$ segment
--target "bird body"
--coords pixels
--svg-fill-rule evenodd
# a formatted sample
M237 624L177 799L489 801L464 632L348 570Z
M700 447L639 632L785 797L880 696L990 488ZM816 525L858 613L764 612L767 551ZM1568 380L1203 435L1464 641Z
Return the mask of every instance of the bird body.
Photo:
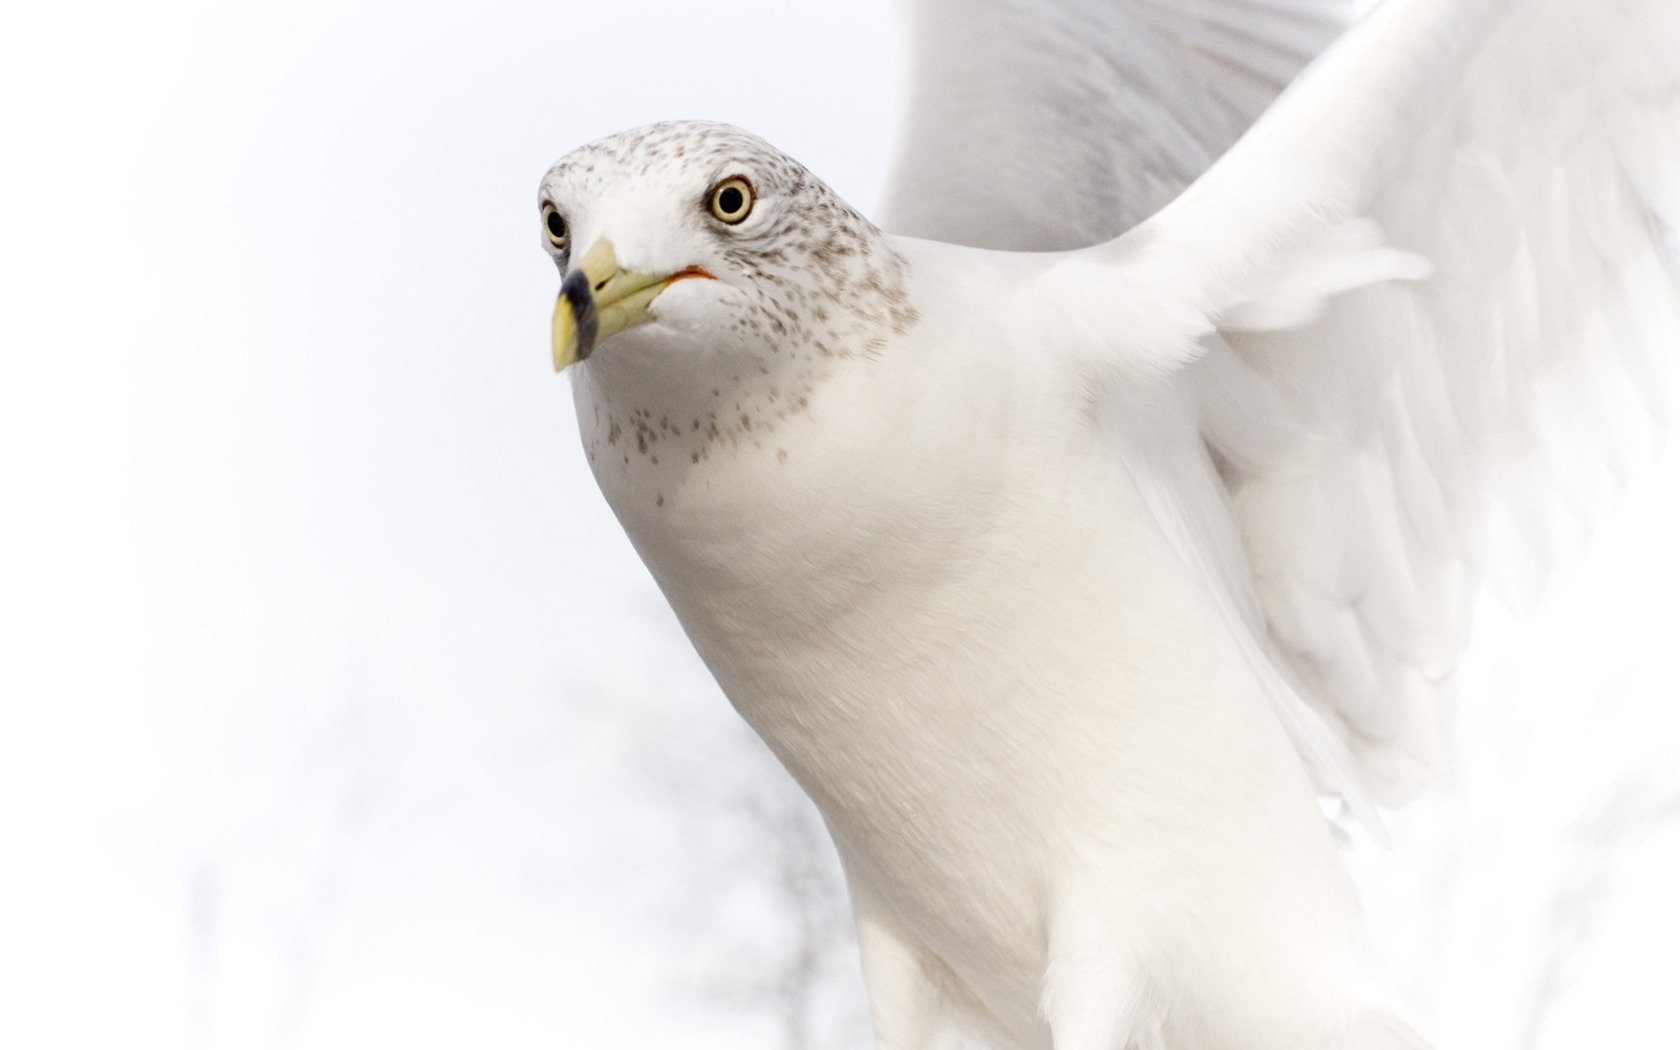
M1393 0L1349 33L1204 174L1198 171L1322 43L1319 0L1232 0L1203 7L1160 0L1067 1L1041 21L1010 0L922 8L935 30L953 16L975 41L1042 57L1062 52L1098 124L1065 127L1066 158L1041 123L1068 95L1054 68L1020 71L1025 111L998 123L1035 144L1056 198L1109 209L1116 177L1148 205L1119 224L1105 212L1066 224L1024 207L994 229L986 213L1035 188L1017 164L996 167L1001 187L953 177L948 197L926 189L985 115L945 100L911 116L939 124L907 152L936 151L897 184L895 211L913 233L969 245L883 233L791 158L742 130L694 121L636 129L574 151L548 171L540 196L549 251L564 279L554 318L555 364L571 368L582 443L601 489L724 692L815 801L836 843L852 897L879 1048L921 1050L965 1032L999 1048L1233 1050L1420 1047L1376 966L1317 795L1338 795L1375 828L1372 801L1402 802L1435 770L1489 518L1501 511L1536 535L1558 514L1578 520L1607 481L1602 463L1650 428L1680 344L1671 229L1680 219L1680 11L1659 0ZM1118 59L1137 52L1134 29L1205 72L1161 78ZM1156 121L1160 142L1132 153L1149 177L1116 173L1128 152L1092 147L1114 120L1135 135ZM1141 103L1191 81L1204 93ZM1160 187L1189 186L1158 211Z
M902 1026L971 1023L1017 1047L1049 1046L1045 976L1062 952L1116 951L1102 972L1130 970L1141 1009L1202 997L1173 974L1228 975L1201 1023L1267 1030L1287 1047L1383 1002L1346 881L1300 760L1200 581L1184 566L1129 478L1128 458L1151 454L1109 440L1078 359L1035 342L1033 317L1009 317L991 291L1032 281L1033 259L882 236L883 249L899 256L908 299L934 305L872 355L839 361L798 410L721 442L692 427L593 461L602 488L724 692L817 802L836 841L868 946L914 960L908 977L867 957L872 998L916 1002ZM646 369L672 337L656 323L624 334L625 350L596 358L574 387L586 445L612 450L608 405L648 405L648 414L690 422L720 399L679 369ZM1333 1018L1269 1004L1243 975L1264 960L1269 995L1292 969L1304 1001L1340 984ZM1074 987L1053 996L1073 1012L1113 989ZM1150 393L1171 405L1191 396L1164 379ZM1199 442L1193 426L1153 441ZM930 1045L920 1028L902 1046Z

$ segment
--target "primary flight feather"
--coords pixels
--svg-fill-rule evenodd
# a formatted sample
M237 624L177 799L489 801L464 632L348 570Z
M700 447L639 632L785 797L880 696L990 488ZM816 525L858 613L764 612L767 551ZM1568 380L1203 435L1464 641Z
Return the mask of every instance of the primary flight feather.
M967 1037L998 1048L1420 1047L1374 962L1315 794L1338 794L1361 814L1411 796L1436 768L1470 601L1489 571L1490 529L1519 533L1538 564L1578 527L1660 421L1680 342L1672 231L1680 220L1680 6L1660 0L1391 0L1346 33L1274 103L1274 96L1340 28L1340 5L1317 0L930 2L909 7L914 89L883 233L792 159L737 128L684 122L629 131L570 153L541 182L544 237L564 280L553 323L556 367L571 366L583 445L602 490L725 693L815 800L834 838L853 900L878 1047L912 1050Z

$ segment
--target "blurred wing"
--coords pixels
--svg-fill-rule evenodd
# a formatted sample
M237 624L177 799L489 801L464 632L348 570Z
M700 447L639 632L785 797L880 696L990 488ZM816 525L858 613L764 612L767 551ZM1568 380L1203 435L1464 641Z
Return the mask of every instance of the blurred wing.
M1041 251L1081 247L1108 240L1154 212L1191 182L1249 126L1305 64L1344 28L1349 0L912 0L905 5L910 87L897 158L888 189L882 224L891 232L985 248Z
M1180 355L1207 451L1165 483L1162 515L1230 596L1288 686L1340 734L1367 789L1389 804L1408 798L1438 766L1451 689L1492 529L1520 538L1538 566L1582 534L1589 512L1621 479L1628 454L1653 443L1680 350L1672 231L1680 224L1680 4L1670 0L1391 0L1344 37L1192 188L1128 236L1066 258L1070 275L1109 274L1110 346L1153 342L1125 360L1160 371ZM1222 485L1237 527L1206 524L1209 481Z

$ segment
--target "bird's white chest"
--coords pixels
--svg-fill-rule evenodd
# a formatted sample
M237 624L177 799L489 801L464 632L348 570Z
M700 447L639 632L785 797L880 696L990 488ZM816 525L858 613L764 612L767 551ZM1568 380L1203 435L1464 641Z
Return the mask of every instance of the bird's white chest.
M1110 505L1120 489L1057 467L1037 449L987 450L984 462L925 453L926 473L911 458L867 472L800 470L800 456L826 453L795 444L788 456L746 460L740 480L716 472L709 490L678 489L649 512L644 492L619 494L633 509L620 513L695 644L731 700L816 801L836 839L854 892L874 895L990 1003L1021 1003L1027 1025L1044 968L1046 910L1059 858L1098 831L1124 842L1171 817L1127 809L1122 798L1175 800L1182 792L1152 790L1197 774L1172 743L1195 735L1195 712L1178 701L1211 693L1213 626L1145 513ZM718 527L750 490L752 521ZM1032 470L1013 469L1016 455L1039 460Z
M1283 838L1324 834L1296 757L1275 721L1247 690L1228 630L1151 515L1124 466L1087 432L1074 395L1030 386L1050 370L987 368L977 351L929 358L923 375L883 375L862 367L829 380L803 411L698 458L666 430L643 451L611 444L611 429L590 431L595 390L578 388L586 439L617 454L591 457L603 490L720 686L819 806L839 848L853 894L889 911L905 937L940 958L1014 1032L1035 1033L1051 916L1069 873L1099 872L1108 913L1213 915L1205 902L1236 900L1230 881L1271 863ZM1294 792L1299 813L1282 829L1273 802Z

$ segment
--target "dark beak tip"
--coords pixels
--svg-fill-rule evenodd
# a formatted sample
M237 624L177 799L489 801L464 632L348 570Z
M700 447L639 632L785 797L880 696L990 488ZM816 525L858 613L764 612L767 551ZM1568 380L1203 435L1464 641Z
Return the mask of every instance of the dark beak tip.
M580 269L575 269L562 280L561 295L566 298L573 315L577 343L576 358L580 362L588 358L593 349L598 331L598 322L594 298L586 276Z

